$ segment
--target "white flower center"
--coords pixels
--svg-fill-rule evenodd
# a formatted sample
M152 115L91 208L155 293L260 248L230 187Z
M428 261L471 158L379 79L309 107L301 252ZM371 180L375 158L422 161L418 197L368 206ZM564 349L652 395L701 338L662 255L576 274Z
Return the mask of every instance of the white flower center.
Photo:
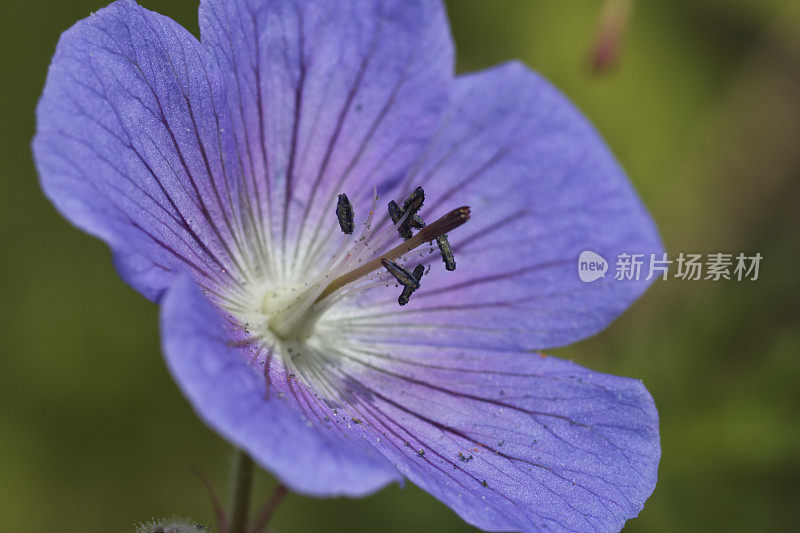
M290 287L268 289L263 297L261 311L266 316L266 325L276 336L283 339L294 338L301 340L308 337L313 329L314 316L312 312L313 304L309 305L309 300L313 301L316 296L315 286L309 287L301 285L297 285Z
M338 249L326 264L307 274L307 279L281 284L266 280L247 284L228 297L227 310L244 326L250 341L278 352L288 363L298 354L319 351L312 347L320 344L321 339L314 339L315 327L321 316L336 304L361 292L379 286L385 286L392 276L406 287L403 296L420 285L413 275L396 263L412 251L425 246L430 252L437 248L430 243L469 220L469 208L463 207L452 211L429 225L423 227L413 236L404 224L408 215L415 215L415 211L407 212L373 235L372 228L377 200L375 195L372 207L359 235L352 235L352 220L340 220L340 226L349 230ZM404 230L408 233L406 240L390 249L389 244L397 241Z

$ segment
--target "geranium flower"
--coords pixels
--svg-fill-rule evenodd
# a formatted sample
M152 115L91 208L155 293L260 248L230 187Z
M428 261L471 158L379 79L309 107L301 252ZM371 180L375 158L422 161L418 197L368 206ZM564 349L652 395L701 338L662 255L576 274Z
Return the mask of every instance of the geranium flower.
M453 76L453 47L443 6L436 0L203 0L200 7L201 41L170 19L121 0L78 23L60 39L38 109L34 152L44 191L66 219L110 245L119 274L135 289L160 304L163 348L169 370L201 418L293 490L314 496L362 496L405 477L435 496L471 524L489 530L614 530L639 512L654 487L660 452L656 409L640 381L600 374L538 352L577 341L600 331L647 288L644 280L580 282L576 258L586 249L611 259L621 252L661 252L657 231L616 161L588 121L549 83L517 62L473 74Z

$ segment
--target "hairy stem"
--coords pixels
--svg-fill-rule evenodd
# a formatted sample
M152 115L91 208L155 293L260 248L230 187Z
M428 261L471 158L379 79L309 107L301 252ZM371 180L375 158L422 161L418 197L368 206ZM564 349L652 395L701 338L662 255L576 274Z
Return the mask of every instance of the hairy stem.
M250 533L262 533L266 528L277 509L277 508L289 492L286 486L279 484L261 510L258 514Z
M247 526L253 475L253 461L244 451L238 450L234 465L233 478L233 492L230 510L229 526L228 533L245 533Z

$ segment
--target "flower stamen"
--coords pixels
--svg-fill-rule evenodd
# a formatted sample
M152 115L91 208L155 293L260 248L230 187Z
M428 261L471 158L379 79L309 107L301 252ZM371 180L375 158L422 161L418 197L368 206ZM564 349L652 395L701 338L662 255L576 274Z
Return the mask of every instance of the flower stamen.
M403 212L408 212L411 216L417 213L422 206L425 199L425 195L424 191L422 187L417 187L409 196L404 203L403 208Z
M447 233L436 238L436 241L444 262L447 271L453 271L456 269L456 265L452 250L448 240Z
M376 258L334 279L319 295L315 303L322 301L328 296L344 286L357 280L378 269L383 267L383 260L393 261L421 246L425 243L434 241L468 221L471 213L469 206L463 206L449 212L431 224L426 226L409 239Z
M419 288L419 280L417 280L413 273L407 270L395 262L387 259L382 259L381 262L384 268L402 285L407 288L415 289Z
M404 240L410 239L413 235L405 221L401 221L404 213L399 207L397 203L393 200L388 203L389 216L394 224L397 225L397 231Z
M406 305L409 301L411 296L415 290L415 288L408 286L404 286L403 290L401 294L398 298L398 302L400 306ZM412 273L412 275L417 282L417 288L425 271L425 266L421 264L417 265Z
M336 208L336 213L340 228L344 234L351 235L354 230L354 213L352 205L346 194L343 193L338 195L337 207Z
M401 237L405 240L410 239L413 235L410 228L421 229L425 225L418 213L424 202L425 198L425 194L422 187L417 187L409 196L405 201L401 209L394 200L389 202L388 207L389 215L393 223L398 226L397 229ZM406 218L403 220L404 214Z

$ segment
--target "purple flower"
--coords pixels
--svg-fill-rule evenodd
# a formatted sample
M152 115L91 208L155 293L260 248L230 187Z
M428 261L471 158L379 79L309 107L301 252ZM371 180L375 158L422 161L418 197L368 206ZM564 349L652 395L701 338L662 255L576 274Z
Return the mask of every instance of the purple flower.
M76 24L61 37L38 109L34 151L43 189L65 218L110 245L119 274L145 296L160 303L163 348L170 371L202 419L295 491L317 496L364 495L405 477L434 495L471 524L489 530L616 530L639 512L654 487L660 453L657 414L650 395L639 381L600 374L537 352L577 341L600 331L646 289L647 281L603 279L583 284L577 274L577 257L586 249L611 259L621 252L661 252L655 227L612 155L587 120L550 84L517 62L473 74L453 76L453 47L444 10L439 0L203 0L200 9L201 42L172 20L121 0ZM457 268L451 273L433 239L448 231ZM424 203L404 202L418 185L424 189ZM394 199L394 224L385 206Z

